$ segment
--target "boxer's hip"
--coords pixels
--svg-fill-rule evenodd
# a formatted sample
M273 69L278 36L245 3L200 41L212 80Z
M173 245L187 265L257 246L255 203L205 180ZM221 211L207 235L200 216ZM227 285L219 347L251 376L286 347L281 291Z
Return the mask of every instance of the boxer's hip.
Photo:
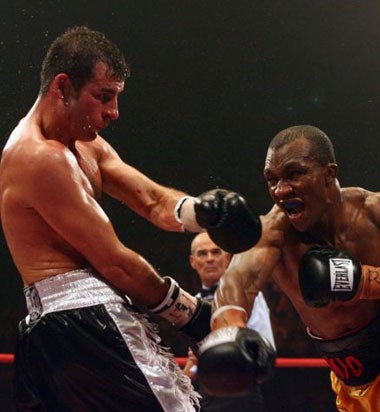
M114 289L91 268L84 268L57 275L47 278L25 288L24 293L28 310L27 322L33 322L45 314L65 310L75 309L109 303L131 303L128 297L122 295Z
M113 387L133 388L125 395L129 398L132 390L142 405L150 399L149 392L153 393L164 411L175 412L194 411L198 396L195 392L190 381L182 372L175 362L171 353L163 347L155 325L150 322L146 314L137 312L129 298L121 294L89 267L42 280L24 289L29 315L20 325L21 340L25 343L22 349L39 346L41 350L34 358L57 359L57 354L60 350L59 362L65 361L66 366L62 370L68 371L73 370L72 365L81 365L81 370L88 370L96 376L106 376L113 381ZM39 349L32 349L33 353Z
M380 374L380 353L379 349L380 343L380 315L371 322L363 327L343 336L333 339L326 340L317 337L309 332L317 348L335 374L340 379L348 386L359 386L373 381Z

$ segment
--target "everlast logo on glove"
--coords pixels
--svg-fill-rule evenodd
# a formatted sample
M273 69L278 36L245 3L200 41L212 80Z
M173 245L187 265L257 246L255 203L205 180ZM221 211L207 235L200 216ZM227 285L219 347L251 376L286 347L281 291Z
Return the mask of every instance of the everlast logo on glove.
M314 307L322 307L336 301L347 301L353 298L357 292L360 283L361 275L361 266L360 262L347 252L328 247L317 247L311 249L303 255L300 261L299 272L299 282L302 295L307 305Z
M340 258L333 258L329 259L330 267L330 271L331 291L337 291L335 292L344 291L352 291L354 282L353 265L352 260L348 259Z

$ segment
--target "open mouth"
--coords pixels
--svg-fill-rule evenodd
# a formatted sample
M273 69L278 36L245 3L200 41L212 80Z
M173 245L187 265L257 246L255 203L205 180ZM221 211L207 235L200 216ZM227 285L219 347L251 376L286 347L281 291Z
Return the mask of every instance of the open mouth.
M300 214L304 209L304 204L302 201L294 200L292 201L282 201L281 204L282 207L286 212L289 216L293 216L293 217Z

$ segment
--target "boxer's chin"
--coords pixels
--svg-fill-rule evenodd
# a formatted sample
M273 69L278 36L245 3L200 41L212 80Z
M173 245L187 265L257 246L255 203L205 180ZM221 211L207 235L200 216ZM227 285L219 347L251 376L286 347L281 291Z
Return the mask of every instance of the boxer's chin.
M305 232L309 229L310 225L310 223L306 218L304 211L303 210L294 213L288 214L288 217L292 226L298 231L301 232Z
M85 141L91 141L95 140L98 136L98 131L95 129L91 128L87 128L83 130L83 132L78 140Z

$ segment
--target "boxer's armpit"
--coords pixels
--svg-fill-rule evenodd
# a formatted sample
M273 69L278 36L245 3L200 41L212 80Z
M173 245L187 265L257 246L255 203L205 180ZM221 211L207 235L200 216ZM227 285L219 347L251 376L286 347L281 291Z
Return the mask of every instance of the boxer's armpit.
M360 291L360 295L359 295L361 299L380 299L380 267L376 267L367 265L362 265L362 277Z

